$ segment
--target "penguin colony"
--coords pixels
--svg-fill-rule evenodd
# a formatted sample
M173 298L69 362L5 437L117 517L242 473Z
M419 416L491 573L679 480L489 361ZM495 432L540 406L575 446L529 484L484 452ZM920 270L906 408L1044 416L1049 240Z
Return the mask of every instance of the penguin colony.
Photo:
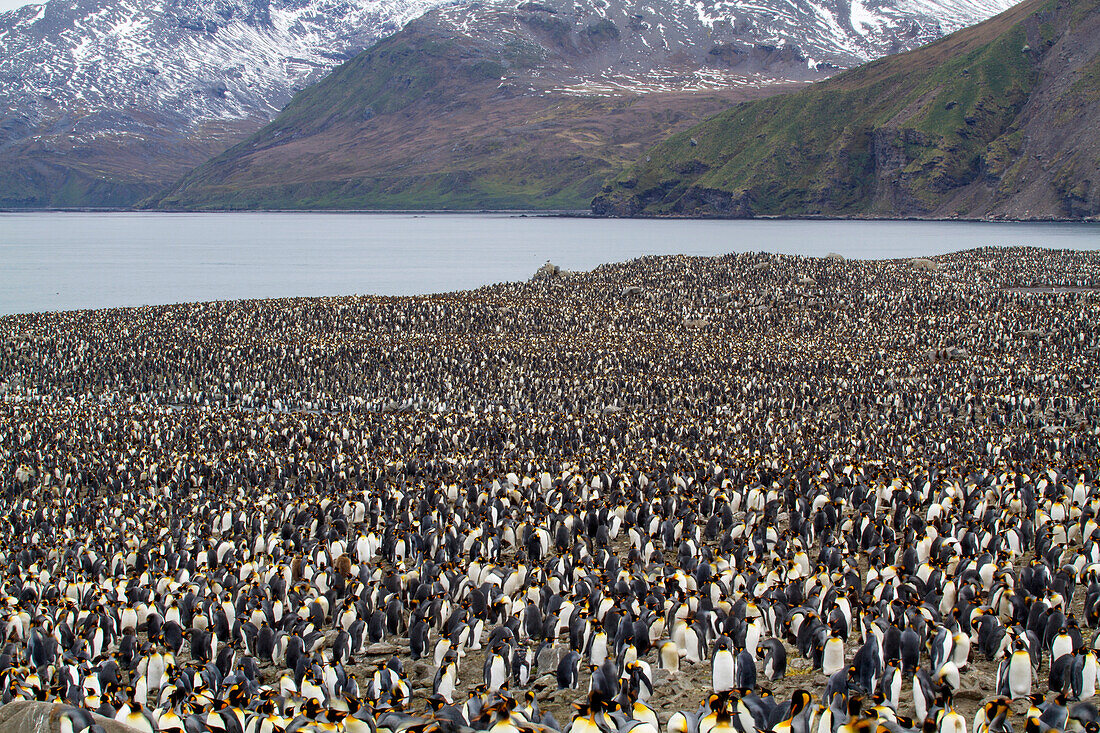
M975 250L919 261L859 262L757 254L647 258L573 275L549 269L532 282L415 298L356 297L211 303L0 318L0 694L3 700L61 701L64 733L96 728L91 711L144 731L243 733L339 732L810 733L971 733L1100 731L1096 703L1100 610L1100 368L1100 254L1016 248Z

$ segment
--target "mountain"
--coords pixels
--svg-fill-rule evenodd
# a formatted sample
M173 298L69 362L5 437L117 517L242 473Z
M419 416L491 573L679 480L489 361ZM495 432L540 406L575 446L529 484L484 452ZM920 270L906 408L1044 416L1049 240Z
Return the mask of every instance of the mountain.
M786 96L741 104L659 144L611 181L593 201L593 211L600 215L751 216L837 216L965 218L1072 219L1100 216L1100 0L1029 0L994 18L915 51L872 62Z
M0 14L0 206L126 205L158 189L267 122L299 91L321 78L333 68L445 0L52 0Z
M318 84L296 95L279 116L256 134L188 174L166 193L150 198L146 205L176 208L583 208L607 178L656 141L736 102L786 91L870 58L910 48L1011 5L1010 0L874 0L501 0L438 6L334 71Z

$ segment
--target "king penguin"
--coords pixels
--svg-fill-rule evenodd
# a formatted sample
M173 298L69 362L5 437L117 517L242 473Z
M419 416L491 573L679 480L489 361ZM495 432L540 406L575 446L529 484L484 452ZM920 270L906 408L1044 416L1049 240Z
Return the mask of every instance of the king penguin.
M712 688L715 693L723 693L734 689L736 685L736 658L734 653L732 640L726 636L721 636L716 641L712 660Z

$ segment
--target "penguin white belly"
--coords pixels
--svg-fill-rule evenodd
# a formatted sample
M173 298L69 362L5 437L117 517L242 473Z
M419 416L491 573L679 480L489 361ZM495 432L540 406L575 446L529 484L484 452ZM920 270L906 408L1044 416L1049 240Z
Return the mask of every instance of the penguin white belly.
M927 691L924 690L918 675L913 678L913 686L912 693L915 715L915 720L923 720L927 717L928 711L928 704Z
M822 671L825 676L828 677L843 669L845 664L845 654L843 641L837 637L831 637L826 641L822 659Z
M902 681L902 675L900 670L894 669L888 684L885 687L887 694L887 698L886 702L888 706L897 711L900 701Z
M1082 700L1090 698L1094 696L1096 691L1096 683L1098 667L1095 654L1090 651L1086 655L1082 669L1082 677L1081 698Z
M1053 641L1051 657L1052 661L1072 652L1072 638L1067 634L1058 634Z
M671 636L673 642L680 651L680 656L686 656L686 648L687 646L686 637L688 626L683 623L676 623L673 627L672 635Z
M444 671L440 678L440 682L436 691L449 704L453 704L456 681L452 668Z
M1011 655L1008 672L1010 696L1014 699L1024 698L1031 694L1032 684L1032 671L1029 652L1024 651L1016 651Z
M495 655L491 663L490 676L488 683L490 691L499 691L504 684L506 677L505 661L503 657L499 655Z
M746 625L746 630L745 649L756 658L756 651L762 632L762 630L759 619L755 619L754 621Z
M729 650L720 650L714 656L712 663L712 679L713 691L717 693L728 691L735 688L735 657Z
M942 716L938 729L938 733L967 733L965 719L953 709Z
M165 670L165 666L163 656L154 652L149 658L146 676L147 689L158 690L162 687Z
M598 666L603 664L607 657L607 639L606 634L598 633L593 640L591 648L591 664Z
M484 621L478 617L470 627L469 643L468 645L471 650L480 650L482 647L481 638L484 628Z
M959 633L954 636L954 647L951 659L960 670L964 669L968 663L971 643L969 635L963 633Z
M683 648L686 660L692 663L698 663L702 661L700 650L700 643L697 634L693 628L689 627L684 631L684 643Z
M123 631L130 630L136 630L138 624L137 613L135 609L130 606L122 611L120 622L120 626Z
M327 699L321 686L308 679L303 679L300 689L302 696L307 699L313 698L321 702Z
M442 663L447 651L451 648L451 643L449 638L442 638L436 644L433 655L436 667L439 667Z
M679 670L679 651L676 644L672 640L662 644L660 648L660 668L675 672Z

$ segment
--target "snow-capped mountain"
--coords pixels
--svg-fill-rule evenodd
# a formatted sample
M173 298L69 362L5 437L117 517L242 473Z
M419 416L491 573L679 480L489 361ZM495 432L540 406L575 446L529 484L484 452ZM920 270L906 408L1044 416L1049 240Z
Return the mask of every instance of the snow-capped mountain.
M889 54L909 50L986 19L1014 5L1018 0L496 0L442 6L424 17L438 32L487 38L499 44L540 42L553 62L542 66L541 76L561 82L552 91L583 94L714 89L732 85L754 85L813 79ZM608 35L589 45L585 38Z
M188 123L256 117L269 118L288 101L293 92L309 84L357 52L445 0L151 0L54 0L0 14L0 107L30 122L57 115L77 117L97 112L162 115Z
M464 32L477 34L480 14L515 7L535 12L546 6L536 2L468 2L464 0L153 0L54 0L0 14L0 107L29 124L56 116L77 118L93 113L154 114L189 123L273 116L293 94L357 52L435 6L453 4L442 13ZM613 21L641 48L671 52L712 49L726 37L751 38L759 45L796 46L809 62L844 67L915 46L988 17L1014 4L1011 0L598 0L582 4Z
M503 37L491 40L523 44L535 33L545 49L559 43L597 46L600 53L542 55L552 64L566 57L569 69L544 68L533 73L549 81L538 93L595 94L693 89L812 78L889 53L909 49L1005 9L1016 0L51 0L0 14L0 180L0 206L57 205L48 189L61 187L70 192L141 179L145 193L268 122L295 94L368 46L418 18L447 33ZM113 205L136 194L130 192L106 199ZM65 205L82 204L81 194L60 201ZM79 169L79 181L72 180L68 170ZM137 144L141 155L128 155Z

